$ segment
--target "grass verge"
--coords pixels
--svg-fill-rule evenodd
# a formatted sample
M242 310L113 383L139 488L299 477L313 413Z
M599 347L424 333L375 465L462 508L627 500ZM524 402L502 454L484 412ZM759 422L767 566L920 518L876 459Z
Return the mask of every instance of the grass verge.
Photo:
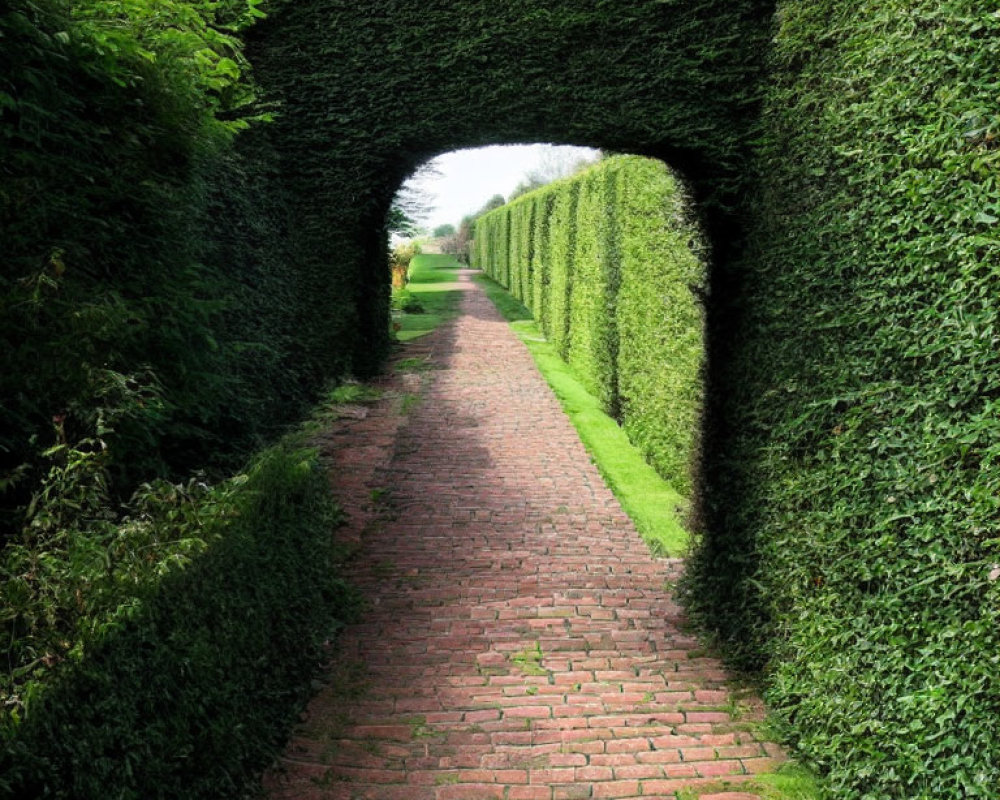
M392 305L392 320L397 340L403 342L425 335L455 315L461 293L452 286L457 280L455 270L465 267L452 256L435 254L417 254L411 262L409 269L409 282L404 290L393 290Z
M781 767L777 772L758 776L753 780L756 785L754 789L761 796L763 800L816 800L824 796L818 779L805 767L792 763Z
M741 798L747 794L758 797L762 800L818 800L823 796L816 781L808 771L796 764L790 763L779 768L776 773L755 776L750 780L733 781L722 778L715 782L701 785L696 789L681 789L676 796L677 800L695 800L708 795L714 796L723 795L728 796L729 792L738 793Z
M598 400L581 385L570 368L557 354L553 345L547 342L528 310L497 283L483 274L474 277L482 285L491 300L529 350L536 364L562 405L603 477L655 555L681 556L687 551L689 535L681 523L688 501L657 474L628 439L621 427L603 411Z

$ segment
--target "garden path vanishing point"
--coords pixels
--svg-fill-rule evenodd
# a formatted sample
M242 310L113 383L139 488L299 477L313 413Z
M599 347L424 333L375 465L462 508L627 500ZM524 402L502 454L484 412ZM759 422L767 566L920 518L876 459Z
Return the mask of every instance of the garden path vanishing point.
M362 589L369 608L339 636L319 692L303 715L284 756L263 782L272 800L554 800L576 798L686 798L745 800L759 796L748 781L775 768L784 755L753 732L763 715L759 701L726 690L726 673L683 628L683 615L671 590L682 566L678 559L654 559L604 483L529 354L466 270L461 272L462 308L458 318L401 349L396 365L427 368L386 375L384 399L371 408L347 410L320 442L350 522L337 536L357 543L358 553L348 565L347 578Z

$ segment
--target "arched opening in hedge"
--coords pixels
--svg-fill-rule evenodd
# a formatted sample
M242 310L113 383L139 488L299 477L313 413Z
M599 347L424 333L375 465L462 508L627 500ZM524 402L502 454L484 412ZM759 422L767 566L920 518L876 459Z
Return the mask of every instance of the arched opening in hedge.
M251 31L250 53L265 98L281 110L270 137L279 151L283 182L293 203L293 247L315 312L303 315L306 356L320 372L365 371L381 358L387 293L382 282L383 221L395 190L419 165L440 152L489 144L558 141L650 156L667 162L689 180L719 263L724 262L737 238L744 158L755 115L755 85L766 43L772 3L757 2L677 4L637 3L624 12L606 4L582 7L576 2L539 2L420 5L395 0L362 14L342 2L321 0L277 6L270 18Z

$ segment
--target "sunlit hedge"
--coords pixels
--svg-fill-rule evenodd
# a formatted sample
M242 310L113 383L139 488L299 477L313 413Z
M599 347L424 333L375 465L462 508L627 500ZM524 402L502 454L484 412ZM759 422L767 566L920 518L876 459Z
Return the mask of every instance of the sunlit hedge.
M546 334L609 414L619 419L632 440L666 479L682 492L691 493L702 398L703 310L697 293L705 288L706 272L700 237L690 217L690 204L673 175L661 162L619 155L579 175L532 192L480 218L476 228L477 257L474 262L531 308ZM490 253L512 253L498 268Z
M1000 785L1000 391L1000 339L997 302L1000 273L1000 117L1000 17L993 6L970 0L780 3L753 177L749 248L735 269L745 292L720 320L719 334L727 339L717 380L722 437L713 446L711 524L689 572L697 610L744 665L768 664L769 697L802 755L829 773L835 796L874 800L951 800L997 797Z

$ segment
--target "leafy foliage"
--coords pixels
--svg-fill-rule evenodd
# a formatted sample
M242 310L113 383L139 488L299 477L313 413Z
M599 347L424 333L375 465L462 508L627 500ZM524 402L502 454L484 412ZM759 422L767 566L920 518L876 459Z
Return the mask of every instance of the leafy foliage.
M393 289L404 289L408 281L408 274L411 262L418 251L417 247L413 242L397 244L390 253L390 272Z
M97 433L109 450L106 466L111 500L125 499L140 482L159 476L179 477L193 466L231 466L302 404L301 390L287 388L297 369L288 367L290 317L287 263L283 250L279 187L263 191L272 162L258 135L232 136L260 115L236 30L260 15L257 2L75 2L16 3L0 15L0 170L0 225L4 232L4 270L0 280L0 537L5 539L22 526L27 505L48 467L42 452L53 443L53 420L70 443Z
M531 307L554 349L574 370L583 386L598 399L604 412L619 420L633 443L665 479L686 495L693 489L702 389L704 314L701 302L707 275L703 247L696 223L690 217L690 204L676 179L661 162L617 155L575 177L533 192L479 219L476 264Z
M72 497L128 498L134 488L164 476L175 486L196 466L221 468L271 435L333 376L374 369L388 347L387 213L400 182L430 156L459 146L543 140L580 143L659 157L684 175L712 246L705 474L705 531L689 571L691 609L718 632L736 664L767 669L772 701L786 718L789 739L831 776L839 793L861 798L989 798L999 782L998 590L995 291L1000 207L997 184L998 17L973 0L837 3L827 0L633 0L617 3L538 0L378 3L378 14L335 0L271 0L268 20L244 30L260 8L253 2L13 0L0 10L0 213L5 258L0 281L0 522L6 539L22 535L48 485ZM592 310L608 292L588 290L552 258L581 245L599 287L615 274L596 268L601 236L571 243L552 220L576 218L574 203L543 193L528 240L496 253L484 243L503 235L486 217L476 227L476 258L513 288L511 270L551 341L580 364L605 364L603 338L572 339L573 292ZM37 525L40 538L110 537L133 510L86 503L79 516ZM615 316L621 342L628 311L649 301L618 292ZM241 32L255 68L252 87L236 35ZM274 110L274 123L233 133ZM618 394L626 411L625 369L618 366ZM97 549L79 544L80 564Z
M217 480L302 408L320 380L293 340L308 292L289 257L288 222L274 154L260 128L247 126L265 113L250 82L237 31L259 16L258 2L41 2L6 4L0 14L0 208L4 261L0 284L0 519L4 664L0 795L23 797L226 796L267 758L284 727L317 650L310 643L327 630L340 589L330 577L325 549L334 512L310 456L283 445L237 482Z
M864 798L994 798L1000 781L1000 541L996 537L1000 496L996 284L1000 260L997 116L1000 17L977 2L781 3L755 167L750 246L738 269L743 287L726 310L729 333L720 343L710 522L690 572L690 591L701 619L711 622L740 664L768 665L769 697L802 754L829 774L835 793Z
M434 209L432 198L428 194L424 185L426 181L440 174L432 162L428 162L421 165L402 185L394 196L387 215L386 226L389 232L410 237L416 236L426 232L421 223ZM434 236L444 235L435 231Z
M244 473L217 485L156 483L141 487L122 521L107 519L99 452L62 448L34 512L28 541L8 547L3 556L3 630L9 668L0 679L5 709L0 725L0 792L3 796L68 798L233 797L267 762L281 742L320 653L319 646L337 622L353 614L355 597L338 578L330 528L340 519L315 453L291 438L258 456Z

